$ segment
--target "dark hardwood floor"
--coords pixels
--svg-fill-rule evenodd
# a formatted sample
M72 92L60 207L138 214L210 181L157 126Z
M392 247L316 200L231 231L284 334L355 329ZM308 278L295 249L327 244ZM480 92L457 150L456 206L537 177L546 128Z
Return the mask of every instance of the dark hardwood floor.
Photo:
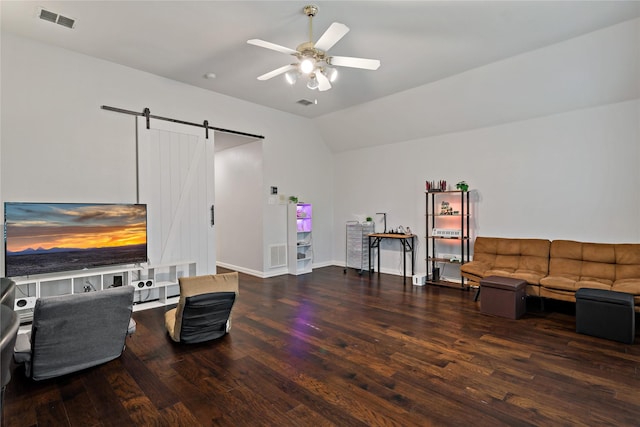
M282 276L264 280L241 274L240 295L235 308L231 333L218 341L195 345L174 344L163 329L164 308L133 313L138 325L121 358L98 367L44 382L31 382L17 367L5 394L3 426L332 426L417 426L438 425L511 426L640 425L640 344L631 345L575 334L574 304L546 302L544 313L537 299L528 300L529 312L519 321L482 315L472 292L443 287L403 285L401 277L387 275L359 276L353 269L344 274L341 267L326 267L302 276Z

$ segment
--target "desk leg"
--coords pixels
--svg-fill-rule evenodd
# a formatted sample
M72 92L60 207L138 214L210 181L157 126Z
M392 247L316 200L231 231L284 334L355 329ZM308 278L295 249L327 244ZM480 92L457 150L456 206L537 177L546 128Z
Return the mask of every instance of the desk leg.
M403 250L403 284L406 284L406 244L402 244Z
M376 238L376 246L378 250L377 251L377 267L378 277L380 274L380 260L381 256L380 251L381 253L380 246L381 238Z
M368 239L368 271L370 277L371 275L371 252L372 254L371 245L371 236L369 236Z
M411 248L411 272L412 276L415 274L414 271L415 251L415 237L412 237L411 239L412 243Z

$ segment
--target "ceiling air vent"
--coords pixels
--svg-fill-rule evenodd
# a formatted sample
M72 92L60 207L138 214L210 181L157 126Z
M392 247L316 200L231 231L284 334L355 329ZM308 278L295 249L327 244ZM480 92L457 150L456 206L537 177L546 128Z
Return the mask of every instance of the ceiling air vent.
M312 101L304 99L302 99L296 102L296 103L300 104L304 106L307 106L317 104L317 101Z
M75 19L64 16L48 10L42 8L38 8L38 16L39 18L50 22L55 23L70 29L74 28L75 23Z

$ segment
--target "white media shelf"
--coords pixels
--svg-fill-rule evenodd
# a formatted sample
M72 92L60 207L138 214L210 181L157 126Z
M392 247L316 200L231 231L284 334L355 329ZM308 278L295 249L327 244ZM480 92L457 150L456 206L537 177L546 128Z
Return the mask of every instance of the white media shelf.
M134 294L134 311L164 306L177 303L179 298L179 289L178 278L196 276L196 263L189 261L151 266L124 266L76 271L55 274L13 278L16 284L16 302L15 309L19 316L21 324L30 323L33 317L33 309L36 299L42 297L99 291L116 286L134 286L136 290Z
M312 272L313 257L312 236L312 205L308 203L299 203L295 204L289 204L288 211L288 228L287 232L288 250L288 264L289 274L298 275Z

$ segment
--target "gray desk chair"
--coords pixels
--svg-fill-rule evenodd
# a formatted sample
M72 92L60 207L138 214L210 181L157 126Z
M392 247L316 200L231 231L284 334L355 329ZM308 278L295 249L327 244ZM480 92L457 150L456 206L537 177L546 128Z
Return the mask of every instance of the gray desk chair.
M125 340L129 333L133 301L134 289L131 285L94 292L40 298L36 301L31 332L19 335L15 347L15 361L25 365L25 374L34 380L42 380L70 373L105 363L119 357L125 347Z

